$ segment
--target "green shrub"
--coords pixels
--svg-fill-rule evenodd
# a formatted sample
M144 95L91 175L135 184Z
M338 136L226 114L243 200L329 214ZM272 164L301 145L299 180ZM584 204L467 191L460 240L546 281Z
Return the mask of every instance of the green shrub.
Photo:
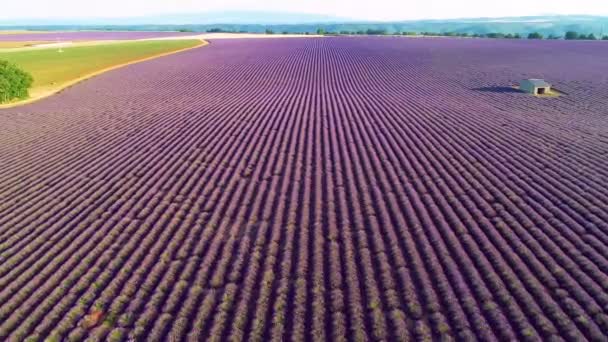
M489 38L499 39L508 38L512 39L512 35L508 37L501 33L490 33L486 34L486 37Z
M10 63L7 61L0 60L0 103L4 103L16 99L26 99L29 95L29 89L33 82L32 76L28 73L22 70L14 64Z
M577 32L573 31L568 31L567 33L566 31L565 38L567 40L575 40L579 38L579 34Z
M533 32L528 35L528 39L543 39L543 35L537 32Z
M383 29L368 29L366 32L367 35L385 35L387 34L387 30Z

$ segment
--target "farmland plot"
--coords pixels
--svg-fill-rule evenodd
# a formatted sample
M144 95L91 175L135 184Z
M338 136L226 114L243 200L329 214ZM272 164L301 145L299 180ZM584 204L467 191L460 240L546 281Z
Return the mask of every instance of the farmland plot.
M190 36L196 34L187 32L171 32L135 31L68 31L64 32L58 31L49 31L45 32L42 31L38 32L24 32L13 34L0 34L0 42L5 41L65 41L81 41L104 40L125 40L146 39L168 37Z
M165 340L402 340L450 338L460 340L605 340L608 336L608 85L596 72L608 69L608 45L561 42L378 38L328 38L324 39L216 41L206 47L109 72L33 105L0 111L0 340L20 340L29 337ZM508 88L521 77L544 76L567 95L551 99L531 97ZM540 65L536 60L550 54L553 59Z

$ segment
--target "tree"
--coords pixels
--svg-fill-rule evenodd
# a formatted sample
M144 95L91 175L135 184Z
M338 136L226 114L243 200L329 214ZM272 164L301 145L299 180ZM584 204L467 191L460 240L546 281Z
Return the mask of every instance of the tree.
M387 34L387 30L383 29L368 29L366 32L367 35L385 35Z
M602 40L608 40L608 35L607 35L603 37Z
M318 28L317 30L317 34L319 35L323 35L325 34L325 30L322 28Z
M500 33L490 33L486 34L487 39L488 38L501 39L507 37L504 34Z
M597 40L597 37L592 33L591 33L587 35L583 34L578 35L578 40Z
M14 64L7 61L0 60L0 103L7 102L16 99L26 99L29 95L29 89L33 82L32 76L28 73L22 70Z
M274 34L274 31L270 29L266 29L265 32L265 34L271 35Z
M565 38L567 40L574 40L578 39L579 36L577 32L573 31L568 31L567 33L566 31Z
M528 35L528 39L543 39L543 35L541 35L541 34L537 32L533 32Z
M561 39L561 37L553 34L550 34L547 39L552 40L556 40Z
M12 97L9 93L9 89L11 88L11 84L7 78L0 75L0 104L6 102L7 102L12 99Z

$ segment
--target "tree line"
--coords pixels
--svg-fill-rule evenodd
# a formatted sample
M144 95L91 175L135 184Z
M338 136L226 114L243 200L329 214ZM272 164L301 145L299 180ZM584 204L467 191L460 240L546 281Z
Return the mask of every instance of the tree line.
M358 31L346 31L332 32L319 28L316 33L322 35L386 35L423 36L461 37L480 38L507 39L521 39L525 38L530 39L540 39L557 40L561 39L568 40L599 40L599 38L592 33L588 34L580 34L574 31L567 31L564 36L560 36L552 34L545 37L543 34L536 32L529 33L526 37L518 33L477 33L473 34L457 32L415 32L411 31L390 33L385 29L370 29ZM608 35L604 35L601 39L604 40L608 40Z
M553 40L557 39L572 40L597 40L601 38L596 37L593 33L585 34L580 34L574 31L567 31L564 36L549 35L546 39ZM539 33L535 32L528 35L528 39L544 39L544 36ZM606 36L601 37L602 40L608 40L608 35L604 35Z
M526 35L522 35L518 33L500 33L496 32L486 33L474 33L474 34L463 32L434 32L430 31L416 32L412 31L396 32L391 32L386 29L381 29L351 30L330 31L323 28L319 28L314 32L305 31L301 32L293 32L283 31L282 34L297 34L308 35L312 34L323 35L393 35L416 36L430 36L453 37L483 38L502 39L526 39L569 40L608 40L608 35L599 37L592 33L586 34L580 34L574 31L568 31L562 36L552 34L545 36L541 33L537 32L533 32ZM219 28L206 29L206 32L213 33L250 33L249 31L241 30L230 30ZM266 28L264 33L269 34L277 33L271 28Z

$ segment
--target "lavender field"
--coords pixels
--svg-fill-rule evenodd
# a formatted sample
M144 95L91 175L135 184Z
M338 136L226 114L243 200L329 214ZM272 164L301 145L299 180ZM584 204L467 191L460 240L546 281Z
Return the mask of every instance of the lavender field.
M171 32L134 31L74 31L62 32L49 31L49 32L13 34L0 34L0 42L7 41L25 42L28 41L53 41L57 40L64 41L78 41L101 40L123 40L146 39L154 38L177 37L182 36L195 35L195 33Z
M442 340L605 341L608 337L608 81L608 44L593 42L378 38L356 38L211 41L209 46L111 71L32 105L0 111L0 340L70 340L205 341ZM564 94L556 98L536 98L509 88L523 77L543 77Z

